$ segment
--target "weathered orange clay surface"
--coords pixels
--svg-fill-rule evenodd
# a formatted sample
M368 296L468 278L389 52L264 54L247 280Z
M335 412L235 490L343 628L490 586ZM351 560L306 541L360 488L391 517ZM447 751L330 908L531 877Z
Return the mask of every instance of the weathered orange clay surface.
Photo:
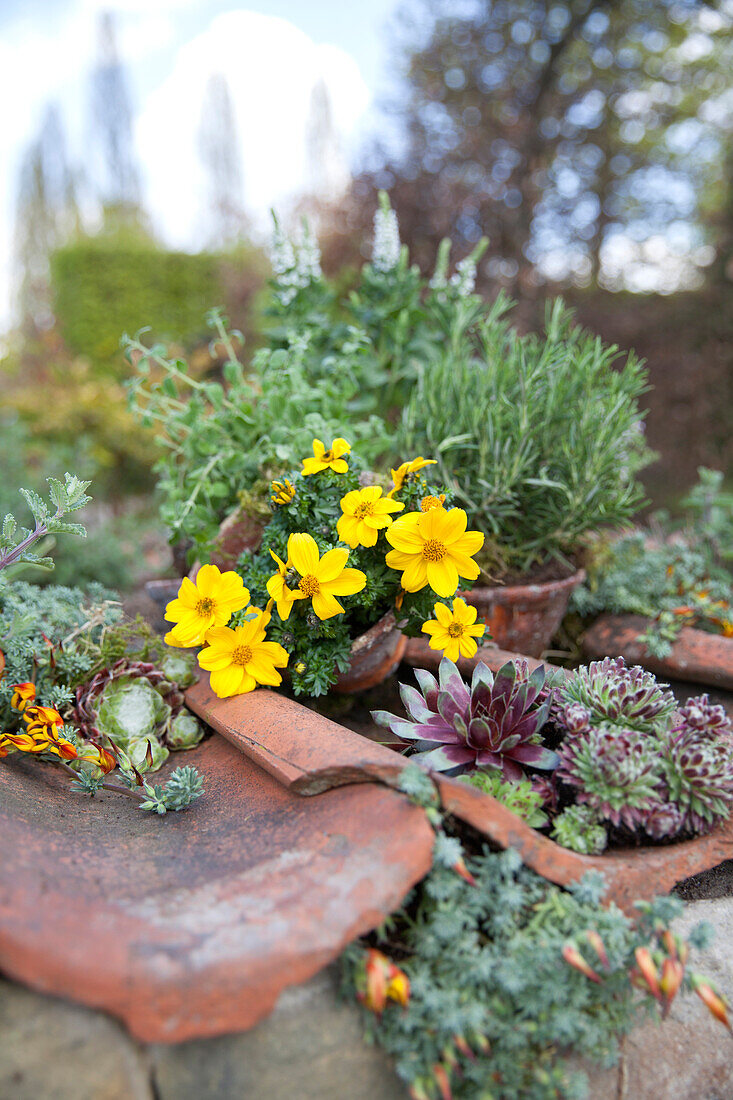
M501 849L511 847L520 853L525 864L552 882L565 885L577 880L589 870L599 871L606 877L607 889L606 900L613 901L624 911L632 913L635 900L650 900L657 894L667 893L676 883L733 857L733 819L709 835L672 845L611 851L601 856L585 856L566 849L536 831L496 800L460 781L444 777L435 777L438 783L443 808L482 833Z
M682 629L667 658L659 659L650 656L638 638L649 624L642 616L619 616L601 616L583 636L583 652L592 659L623 654L628 664L639 663L655 674L678 680L690 681L733 691L733 639L686 627Z
M324 717L277 692L264 689L226 699L220 699L211 691L208 675L186 691L186 703L190 709L289 789L302 795L311 795L346 784L378 780L393 785L407 763L403 756Z
M67 777L52 766L17 755L0 762L0 971L38 990L66 997L117 1015L140 1040L171 1042L247 1029L270 1012L283 988L303 982L339 954L345 944L379 924L430 867L433 837L424 813L392 789L370 784L304 799L286 789L223 739L216 736L175 762L196 763L205 778L206 793L190 810L161 817L140 811L132 800L104 791L94 801L69 791Z
M570 577L556 581L516 586L476 587L464 594L464 599L478 609L478 622L485 622L497 645L505 649L537 657L547 648L565 613L572 590L585 578L585 572L580 570Z

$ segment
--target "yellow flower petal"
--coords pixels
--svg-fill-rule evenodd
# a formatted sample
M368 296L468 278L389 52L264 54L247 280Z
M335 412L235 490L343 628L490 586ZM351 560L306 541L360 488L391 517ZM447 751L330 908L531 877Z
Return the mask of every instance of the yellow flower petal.
M312 536L306 533L294 533L289 536L288 545L288 557L296 569L302 576L308 574L315 574L319 560L318 546Z

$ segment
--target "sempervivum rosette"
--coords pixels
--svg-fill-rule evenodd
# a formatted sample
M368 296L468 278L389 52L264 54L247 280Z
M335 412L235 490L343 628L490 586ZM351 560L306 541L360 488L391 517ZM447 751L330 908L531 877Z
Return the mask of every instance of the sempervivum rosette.
M672 732L663 751L662 761L670 799L684 816L681 830L697 834L709 832L716 824L728 818L733 808L733 740L725 736L712 741L699 735L697 731L687 728Z
M563 716L569 725L573 714L576 724L582 712L572 704L580 704L588 713L588 721L593 725L604 723L617 723L626 728L648 733L663 728L673 714L676 705L674 696L658 683L653 675L639 666L627 667L622 656L614 659L606 658L581 667L568 677L557 692L558 698L554 714L563 725Z
M678 708L676 719L676 728L678 732L682 732L695 738L709 741L718 739L722 737L733 737L733 725L723 706L710 703L708 693L688 699L684 705Z
M415 675L421 690L400 684L401 696L409 717L401 718L384 711L373 712L374 721L388 728L401 739L416 743L417 753L412 759L435 771L462 771L478 768L500 768L507 780L518 780L524 777L522 765L551 770L559 763L557 755L541 744L541 731L548 718L551 700L539 701L545 686L546 672L541 665L530 675L525 662L507 662L494 676L486 665L480 664L475 667L470 687L463 679L454 663L445 657L440 663L438 680L425 670L416 670Z
M653 740L633 730L623 730L613 726L601 726L565 741L558 749L560 764L557 773L558 778L575 789L577 802L588 805L601 820L633 830L643 827L648 814L660 804L659 789L662 778L657 747Z

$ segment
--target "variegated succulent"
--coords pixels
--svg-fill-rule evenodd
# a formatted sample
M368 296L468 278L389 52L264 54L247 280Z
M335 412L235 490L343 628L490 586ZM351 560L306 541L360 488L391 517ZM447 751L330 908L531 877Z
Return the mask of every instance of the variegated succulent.
M680 831L698 834L708 832L718 823L729 816L733 807L733 740L726 736L714 739L704 732L688 727L672 731L663 750L662 761L668 792L668 800L676 806L682 816Z
M559 687L553 715L570 732L580 732L579 726L584 726L582 713L576 704L581 705L588 714L587 727L603 723L617 724L625 729L647 732L663 729L670 719L676 707L674 696L649 673L639 666L627 666L622 656L614 659L607 658L579 668Z
M566 740L558 749L560 763L556 777L576 789L576 802L590 806L598 818L617 827L624 826L631 830L642 828L647 815L660 801L659 789L661 778L658 748L653 739L634 730L608 725L603 725Z
M438 680L426 670L416 670L415 675L421 690L400 684L401 696L409 717L401 718L384 711L373 712L373 719L405 741L413 743L418 752L413 759L432 770L457 772L480 768L500 768L506 779L517 780L524 777L522 765L551 770L558 764L558 756L541 743L541 731L549 716L550 698L540 701L546 682L546 672L541 665L530 674L526 662L508 661L494 676L486 665L480 664L475 667L470 686L464 681L455 664L445 657L440 664Z

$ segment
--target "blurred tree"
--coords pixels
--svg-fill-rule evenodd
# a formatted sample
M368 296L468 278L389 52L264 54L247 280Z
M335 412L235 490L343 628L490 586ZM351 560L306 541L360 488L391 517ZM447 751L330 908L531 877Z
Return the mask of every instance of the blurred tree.
M306 123L306 169L308 193L312 197L322 200L332 199L342 192L348 180L345 170L340 138L334 121L331 97L324 79L319 79L313 86L308 117Z
M588 283L597 279L614 288L649 289L652 267L662 289L672 290L712 259L702 226L711 204L720 203L722 164L731 121L730 91L733 56L733 1L706 4L703 0L447 0L412 0L402 11L399 24L402 84L391 109L401 129L401 148L362 176L353 189L358 204L375 185L390 188L405 238L422 266L431 265L439 239L450 235L464 253L485 233L492 239L485 274L524 292L543 279Z
M238 137L234 107L228 82L221 73L210 76L206 87L198 138L199 151L207 178L206 223L210 247L227 248L241 241L246 234L247 222L244 210L241 150Z
M21 162L18 184L15 220L15 258L18 292L18 312L23 324L43 329L52 323L49 256L73 232L79 229L79 218L74 177L68 162L64 130L58 106L51 103L46 109L38 136L28 146Z
M92 153L97 162L94 166L93 178L98 187L101 203L107 211L116 211L120 217L138 218L141 198L140 175L135 155L132 134L132 113L125 70L118 53L115 20L110 12L100 14L98 28L98 59L92 74L91 89Z

